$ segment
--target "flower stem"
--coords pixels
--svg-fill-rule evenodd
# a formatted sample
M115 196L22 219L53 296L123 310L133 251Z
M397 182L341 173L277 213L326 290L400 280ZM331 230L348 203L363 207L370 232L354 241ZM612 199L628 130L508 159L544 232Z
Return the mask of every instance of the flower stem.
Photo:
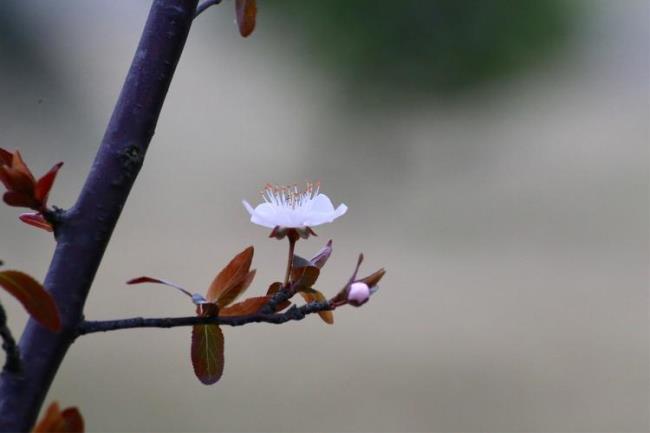
M284 282L284 288L288 287L289 283L289 279L291 274L293 260L295 245L298 239L294 236L288 235L289 245L289 250L287 268L285 277Z

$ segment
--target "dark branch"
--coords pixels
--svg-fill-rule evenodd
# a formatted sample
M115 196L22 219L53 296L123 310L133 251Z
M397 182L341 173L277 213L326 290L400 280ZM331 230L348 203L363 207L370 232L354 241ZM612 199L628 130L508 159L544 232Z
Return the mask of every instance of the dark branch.
M284 287L272 296L270 300L261 308L260 313L267 315L271 314L275 312L278 305L285 301L289 300L295 293L295 287L292 285L288 287Z
M200 14L208 8L214 5L217 5L221 3L221 0L206 0L198 6L194 15L194 18L198 17Z
M186 326L191 326L199 324L215 324L231 326L240 326L252 323L261 323L280 324L291 321L298 321L310 314L335 309L329 302L312 302L299 307L294 305L285 312L272 314L260 313L252 315L227 317L209 317L193 316L170 318L144 318L140 317L116 320L98 321L83 321L78 328L78 335L83 335L91 333L136 328L168 328Z
M6 353L6 361L4 366L4 370L14 373L19 373L22 369L21 365L20 353L15 341L7 324L7 317L3 307L0 303L0 335L3 342L2 347Z
M83 318L83 308L91 286L111 236L137 176L152 138L170 84L185 44L199 0L154 0L137 49L96 157L77 201L70 209L57 215L56 234L57 245L44 284L61 311L62 328L59 333L52 333L33 320L29 320L19 342L23 373L17 374L4 370L0 376L0 432L30 431L57 371L76 335L77 329Z

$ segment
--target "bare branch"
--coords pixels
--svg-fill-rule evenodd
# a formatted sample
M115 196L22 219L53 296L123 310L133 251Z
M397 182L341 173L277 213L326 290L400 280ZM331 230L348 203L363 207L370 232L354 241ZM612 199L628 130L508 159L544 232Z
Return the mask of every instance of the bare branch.
M124 319L100 321L83 321L78 328L78 335L124 329L141 328L168 328L186 326L191 326L199 324L215 324L231 326L240 326L252 323L261 323L280 324L292 321L298 321L313 313L336 309L328 301L326 302L311 302L300 307L294 306L283 313L259 313L251 315L226 317L209 317L193 316L169 318L145 318L139 317Z
M222 0L206 0L198 6L194 15L194 19L195 19L204 11L211 6L220 4Z

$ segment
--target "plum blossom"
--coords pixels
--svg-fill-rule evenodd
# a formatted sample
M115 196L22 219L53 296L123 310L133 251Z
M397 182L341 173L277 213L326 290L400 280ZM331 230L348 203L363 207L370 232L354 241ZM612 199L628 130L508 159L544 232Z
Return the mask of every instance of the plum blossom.
M253 208L245 199L242 203L251 216L251 222L269 228L298 228L312 227L331 222L346 213L348 207L342 203L335 209L328 196L320 192L318 183L315 184L308 182L305 191L299 190L297 186L275 186L268 184L262 192L264 202Z

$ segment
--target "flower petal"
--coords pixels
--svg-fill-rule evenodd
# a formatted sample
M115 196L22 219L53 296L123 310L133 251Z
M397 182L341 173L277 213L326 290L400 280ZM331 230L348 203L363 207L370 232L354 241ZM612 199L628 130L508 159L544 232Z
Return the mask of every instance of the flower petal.
M303 224L305 226L309 226L311 227L320 225L326 223L333 221L332 213L320 213L316 214L314 213L310 215L309 214L308 218L304 219Z
M251 220L250 221L255 224L270 228L273 228L281 224L276 224L263 216L260 215L256 213L251 216Z
M334 212L334 218L332 219L335 219L343 215L347 212L348 208L344 203L340 204Z
M274 206L269 203L264 202L258 205L254 210L255 213L258 214L266 216L272 215L276 213L276 210Z
M313 185L308 184L307 190L301 192L295 187L273 187L268 185L265 190L265 201L254 208L245 200L241 201L251 217L251 222L269 228L281 227L298 229L328 223L346 213L348 207L342 204L335 209L329 197L321 193L316 193L312 198L313 190Z
M254 215L254 210L252 206L245 200L242 200L242 203L251 216Z
M311 201L311 211L314 212L325 213L334 211L333 205L329 197L324 194L320 193Z

